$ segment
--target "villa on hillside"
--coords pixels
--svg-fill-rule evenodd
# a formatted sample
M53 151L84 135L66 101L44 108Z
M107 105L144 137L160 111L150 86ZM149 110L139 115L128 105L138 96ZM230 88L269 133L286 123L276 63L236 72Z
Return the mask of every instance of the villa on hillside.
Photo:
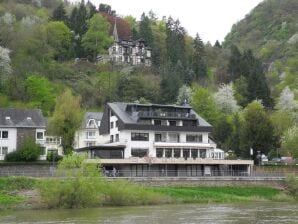
M22 109L0 108L0 160L5 160L5 155L18 149L21 145L25 138L29 137L35 140L36 143L40 145L42 153L40 157L41 160L45 160L48 152L55 152L61 155L62 153L61 142L61 138L46 135L46 129L47 123L40 110L34 109Z
M218 175L225 175L225 171L237 172L244 175L250 175L251 169L253 165L253 161L247 160L226 160L223 150L217 149L216 143L211 139L210 134L212 130L212 126L201 117L189 106L146 104L116 102L107 104L102 117L99 129L100 139L101 143L78 148L76 151L80 153L87 152L89 157L88 162L101 164L106 172L119 176L195 176Z
M115 21L113 33L114 42L113 45L108 49L109 53L110 61L116 64L124 64L122 63L133 65L140 65L151 66L151 48L146 45L145 40L141 38L137 40L125 39L121 39L118 37L118 33L117 29L116 20Z

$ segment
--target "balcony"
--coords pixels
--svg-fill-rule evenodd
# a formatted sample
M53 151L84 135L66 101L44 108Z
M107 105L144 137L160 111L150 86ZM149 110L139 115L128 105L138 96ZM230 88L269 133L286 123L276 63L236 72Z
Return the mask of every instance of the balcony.
M168 142L163 141L159 142L155 141L154 144L155 147L173 147L184 148L195 147L212 148L216 148L216 144L207 143L199 142L174 142L166 141Z
M178 112L168 112L150 111L141 111L137 113L140 118L165 118L169 119L173 118L182 119L189 119L193 120L197 118L196 117L194 114Z

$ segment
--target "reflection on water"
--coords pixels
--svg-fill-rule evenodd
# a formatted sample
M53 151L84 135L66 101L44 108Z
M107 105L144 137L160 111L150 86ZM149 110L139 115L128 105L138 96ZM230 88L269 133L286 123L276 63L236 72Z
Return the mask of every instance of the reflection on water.
M298 223L298 204L278 203L269 203L260 202L256 203L236 204L189 204L171 205L153 206L131 207L103 208L87 209L65 210L39 210L17 211L4 211L0 212L0 223L41 223L45 224L58 223L90 223L133 224L145 224L158 223L165 224L188 223L200 223L204 224L223 223L235 223L239 224L258 223L288 223Z

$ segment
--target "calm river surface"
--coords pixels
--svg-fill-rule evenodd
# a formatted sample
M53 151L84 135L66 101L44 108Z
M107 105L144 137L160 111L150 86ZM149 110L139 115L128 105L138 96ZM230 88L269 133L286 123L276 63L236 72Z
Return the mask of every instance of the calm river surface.
M190 204L170 205L152 206L130 207L103 208L87 209L63 210L38 210L16 211L4 211L0 212L0 223L41 223L45 224L60 223L86 223L137 224L158 223L165 224L188 223L199 224L214 223L235 223L239 224L258 223L274 223L278 224L283 223L298 223L298 204L280 203L272 203L257 202L259 203L223 204Z

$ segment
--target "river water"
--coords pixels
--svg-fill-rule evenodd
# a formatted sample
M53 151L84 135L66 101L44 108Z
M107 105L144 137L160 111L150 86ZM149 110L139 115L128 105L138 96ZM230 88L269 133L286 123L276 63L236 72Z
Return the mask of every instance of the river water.
M173 224L184 223L195 224L234 223L240 224L259 223L277 224L284 223L288 224L293 223L298 223L298 204L263 202L255 203L225 204L189 204L169 205L151 206L103 208L81 209L37 210L15 211L0 211L0 223L20 223L24 224L31 223L40 223L44 224L61 223L72 223L76 224L87 223L128 224L147 224L151 223L158 224Z

